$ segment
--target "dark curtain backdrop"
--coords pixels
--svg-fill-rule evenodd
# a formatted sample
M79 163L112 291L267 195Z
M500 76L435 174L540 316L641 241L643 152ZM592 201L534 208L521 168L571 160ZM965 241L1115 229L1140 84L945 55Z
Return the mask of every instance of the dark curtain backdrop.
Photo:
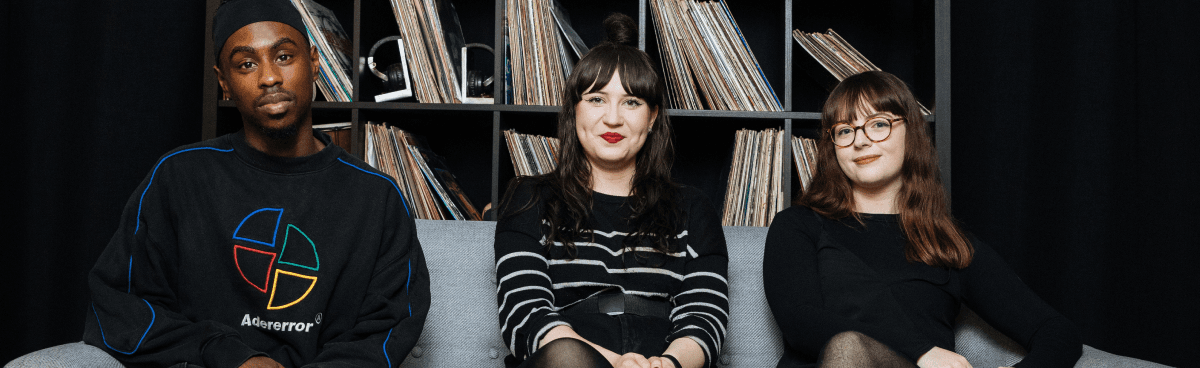
M1199 195L1200 159L1196 152L1197 113L1200 24L1194 20L1200 9L1193 1L1081 1L1075 2L1003 1L984 4L957 2L952 6L953 206L956 216L1006 258L1033 290L1079 326L1085 343L1103 350L1178 366L1198 366L1196 348L1200 346L1200 276Z
M1196 276L1200 196L1193 189L1200 177L1200 160L1195 152L1197 84L1198 8L1189 2L1091 1L1075 4L1025 0L981 3L956 2L952 7L954 211L966 226L998 250L1037 293L1080 326L1085 343L1107 351L1177 366L1196 366L1194 349L1200 345L1200 277ZM1 259L3 304L0 363L39 348L80 340L88 306L86 275L115 229L124 204L160 155L176 146L200 140L201 86L206 67L203 1L98 0L94 1L0 1L3 24L3 111L15 165L8 170L4 251Z

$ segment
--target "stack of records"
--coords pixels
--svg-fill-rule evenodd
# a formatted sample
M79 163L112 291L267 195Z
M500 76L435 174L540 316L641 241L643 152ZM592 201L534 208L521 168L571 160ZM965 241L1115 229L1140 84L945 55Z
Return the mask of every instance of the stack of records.
M565 85L565 78L570 74L572 66L588 49L572 27L564 9L554 0L505 0L505 7L506 79L506 103L521 105L560 105L561 92Z
M557 165L557 153L559 149L559 142L557 138L517 133L512 130L505 130L505 137L516 176L532 176L550 173Z
M405 54L410 70L410 83L418 101L424 103L460 103L456 70L456 66L460 65L461 49L465 44L461 27L453 5L449 0L390 0L403 39Z
M349 76L350 72L350 60L349 56L352 52L352 43L337 19L333 12L312 0L291 0L293 5L299 10L308 33L307 37L310 44L316 46L318 51L320 68L317 84L327 101L346 102L352 101L352 84Z
M480 214L474 207L461 189L441 158L429 150L414 136L400 129L379 124L367 123L366 127L366 161L375 168L395 178L410 212L416 219L449 220L481 220Z
M650 0L651 10L659 42L660 56L665 74L670 107L684 109L740 110L745 111L781 111L781 104L767 80L724 1L678 0Z
M832 90L837 83L851 76L868 71L882 71L877 67L833 30L829 28L825 34L817 32L808 33L797 30L793 30L793 37L809 55L825 69L829 74L820 73L813 70L819 68L805 68L809 74L826 88ZM930 111L922 105L921 109L923 115L931 115ZM828 75L832 75L832 80Z
M817 151L816 140L808 138L792 136L792 154L801 186L801 192L806 191L809 187L816 169L817 155Z
M774 215L785 208L782 177L783 165L786 158L783 154L785 141L785 136L783 130L771 128L760 132L743 129L737 131L734 152L724 204L722 226L769 226Z

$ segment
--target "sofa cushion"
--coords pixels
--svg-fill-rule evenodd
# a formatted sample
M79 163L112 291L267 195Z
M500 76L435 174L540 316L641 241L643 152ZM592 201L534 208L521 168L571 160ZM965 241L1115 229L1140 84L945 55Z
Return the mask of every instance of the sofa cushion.
M765 298L762 279L762 266L767 227L738 227L724 227L729 259L729 277L730 317L725 341L722 347L722 352L717 362L719 367L774 367L783 353L782 338Z
M456 221L416 220L417 232L430 274L431 304L421 337L402 365L407 368L414 367L504 367L503 360L509 353L500 336L497 314L494 253L493 243L496 222L487 221Z

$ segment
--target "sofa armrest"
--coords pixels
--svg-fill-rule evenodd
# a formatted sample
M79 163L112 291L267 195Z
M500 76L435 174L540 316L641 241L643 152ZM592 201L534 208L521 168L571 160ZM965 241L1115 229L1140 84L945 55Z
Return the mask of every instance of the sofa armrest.
M124 368L117 360L101 349L81 342L75 342L51 347L26 354L6 364L4 368L65 368L69 367L80 368Z
M955 327L956 352L963 356L975 367L1009 367L1022 360L1027 351L1014 341L993 328L968 308L964 306L956 320ZM1075 364L1075 368L1160 368L1168 366L1133 358L1112 354L1084 345L1082 357Z

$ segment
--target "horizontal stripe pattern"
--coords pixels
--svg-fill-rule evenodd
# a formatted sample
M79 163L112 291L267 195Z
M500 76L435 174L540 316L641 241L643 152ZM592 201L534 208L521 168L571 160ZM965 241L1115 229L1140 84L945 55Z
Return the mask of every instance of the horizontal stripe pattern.
M592 229L579 236L570 255L563 244L548 242L545 236L548 225L532 210L506 217L502 214L498 224L495 244L498 318L504 340L513 355L523 360L536 351L538 343L552 328L570 324L558 312L598 292L610 290L672 302L670 317L673 325L668 341L680 338L691 338L701 346L709 366L718 354L725 335L728 318L727 258L723 235L716 217L699 219L688 217L686 227L676 234L676 248L669 253L658 252L646 243L625 245L631 229L612 213L619 213L618 206L596 200L593 207Z

